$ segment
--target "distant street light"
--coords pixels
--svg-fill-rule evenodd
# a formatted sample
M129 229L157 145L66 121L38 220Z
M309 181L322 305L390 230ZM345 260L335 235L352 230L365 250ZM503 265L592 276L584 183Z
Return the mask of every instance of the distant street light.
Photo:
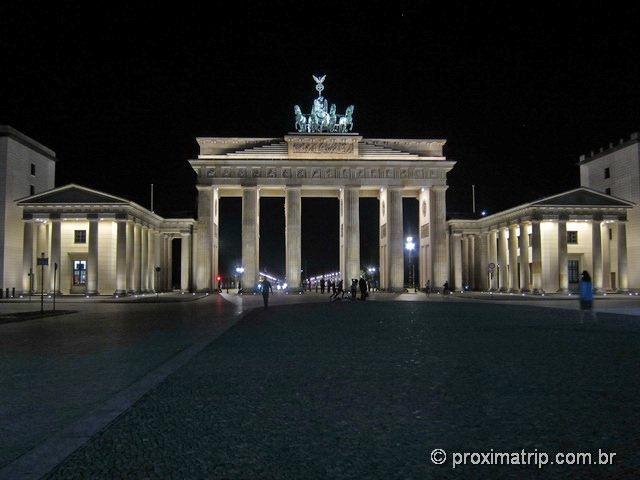
M239 266L240 267L236 267L235 270L236 274L240 277L236 283L238 289L238 293L240 293L241 287L242 274L243 274L245 270L243 267Z
M412 253L415 248L415 244L412 236L406 237L405 248L409 253L409 261L411 269L410 271L411 277L410 282L414 288L414 292L418 292L417 291L415 283L414 268L412 256Z

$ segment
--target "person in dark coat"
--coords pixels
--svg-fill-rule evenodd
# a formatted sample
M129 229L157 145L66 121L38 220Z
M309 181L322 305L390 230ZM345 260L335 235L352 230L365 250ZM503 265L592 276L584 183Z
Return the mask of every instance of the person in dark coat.
M321 294L324 294L325 290L325 280L323 276L320 281L320 290Z
M444 281L446 282L443 285L443 295L448 295L450 293L450 289L448 281Z
M359 286L361 297L359 298L363 301L365 301L368 294L367 283L365 279L361 277L359 280Z
M594 300L592 280L589 273L586 270L582 272L579 286L580 292L580 299L581 321L584 321L585 315L588 313L591 318L594 319L596 318L595 313L593 310L593 300Z
M351 299L356 301L357 297L358 282L356 279L352 279L351 288L350 286Z
M269 294L273 292L272 287L270 283L266 277L265 276L261 282L260 281L262 295L263 297L264 309L268 308Z

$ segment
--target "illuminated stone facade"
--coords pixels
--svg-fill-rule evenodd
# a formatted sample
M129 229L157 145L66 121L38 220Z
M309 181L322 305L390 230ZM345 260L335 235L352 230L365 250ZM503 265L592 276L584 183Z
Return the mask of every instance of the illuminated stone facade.
M634 204L587 188L580 188L523 205L479 219L469 220L456 219L448 221L451 258L451 287L458 289L545 293L566 292L577 289L580 272L589 271L597 291L626 291L637 286L630 283L626 233L627 215Z
M287 283L291 286L301 285L301 222L314 220L301 218L300 206L302 197L327 197L339 199L340 271L343 279L359 278L362 266L360 262L359 198L373 197L380 199L380 285L384 290L402 290L404 286L404 269L402 197L417 198L422 205L418 219L421 226L419 257L420 284L446 281L449 269L445 197L447 173L455 164L443 156L444 140L414 139L366 139L356 134L303 134L287 134L282 138L197 138L201 153L190 162L197 175L198 201L197 257L196 288L203 291L213 289L212 280L218 275L219 215L218 201L221 197L234 196L243 198L242 229L242 263L245 285L254 285L259 279L259 197L285 197Z

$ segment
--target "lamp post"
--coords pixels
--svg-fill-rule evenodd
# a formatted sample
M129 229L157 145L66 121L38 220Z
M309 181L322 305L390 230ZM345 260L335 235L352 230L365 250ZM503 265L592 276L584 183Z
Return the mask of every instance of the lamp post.
M367 270L372 279L372 283L374 286L375 288L375 276L376 268L374 267L368 267Z
M243 274L245 270L244 268L240 266L241 267L236 267L235 270L239 278L237 286L238 288L238 293L240 293L241 289L242 274Z
M410 271L411 277L410 282L414 288L414 292L417 292L415 284L414 268L413 264L412 253L415 248L415 244L412 236L406 237L405 248L409 253L409 261L411 269Z

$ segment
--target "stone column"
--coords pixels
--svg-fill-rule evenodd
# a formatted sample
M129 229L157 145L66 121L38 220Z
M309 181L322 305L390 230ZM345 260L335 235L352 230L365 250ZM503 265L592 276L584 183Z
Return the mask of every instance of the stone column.
M23 220L23 227L24 231L23 236L23 251L22 274L22 295L27 295L36 287L31 283L36 279L33 275L34 271L33 256L34 237L33 234L33 220Z
M520 226L521 248L520 249L521 275L521 288L526 291L531 291L530 271L529 235L527 229L528 224L522 223Z
M454 275L453 284L452 288L454 288L458 290L462 290L463 280L462 257L462 235L457 233L452 235L452 258L454 269Z
M387 189L381 188L378 196L379 202L379 284L379 288L385 290L389 289L388 272L389 263L388 260L388 251L389 247L388 236L387 213L388 193Z
M542 263L541 240L541 235L540 220L531 220L532 235L531 239L532 249L532 269L533 291L535 293L542 293Z
M469 240L468 236L463 234L462 237L462 286L461 291L470 283L470 278L469 271L470 273L469 262Z
M211 261L211 278L214 282L219 273L219 189L214 187L212 193L212 213L211 236L212 240Z
M475 290L476 286L475 287L476 268L475 255L476 257L475 249L476 245L474 236L470 234L466 236L469 243L469 250L467 253L467 268L469 272L467 281L469 285L469 290Z
M133 272L132 287L135 294L141 291L141 226L135 223L134 228L133 253L133 263L132 274Z
M213 213L212 209L213 205L213 188L209 186L203 186L197 185L198 195L198 236L197 234L198 244L197 250L198 258L195 275L196 277L196 290L203 292L211 291L213 287L212 282L213 277L212 266L212 261L213 237L212 233L213 223Z
M484 232L479 235L478 239L479 259L479 264L477 268L479 279L479 289L487 291L490 287L489 286L488 272L489 254L488 248L489 234L488 232Z
M188 233L182 233L181 236L181 290L185 292L189 291L189 284L190 262L191 239L191 235Z
M45 257L49 257L49 239L48 230L50 223L38 223L37 226L36 252L35 253L36 258L40 258L41 253L45 253ZM33 286L35 291L39 292L43 289L49 289L48 267L42 268L35 265L35 280Z
M159 232L159 261L160 271L158 274L157 286L158 290L162 292L166 291L166 253L167 248L165 235Z
M568 276L568 264L567 241L567 226L565 218L558 221L558 257L559 279L559 292L568 292L569 287Z
M61 276L60 274L61 258L61 222L59 218L51 218L51 251L49 261L49 269L50 273L49 277L50 281L50 291L54 291L54 279L55 281L55 287L58 293L60 289L59 281ZM54 264L58 263L58 271L56 275L54 275Z
M119 220L117 223L117 233L116 256L116 288L115 295L125 295L127 290L126 289L127 266L126 262L127 240L127 224L126 220Z
M360 277L360 246L359 223L359 187L347 186L341 189L340 196L340 224L341 266L341 275L344 282L345 290L351 283L351 279Z
M126 253L127 275L127 291L130 293L135 293L134 280L134 226L133 221L129 220L126 227Z
M498 263L497 242L498 234L497 230L491 230L489 234L489 262L495 265L494 269L491 275L490 288L492 290L496 290L499 288L498 281L497 267Z
M502 291L507 291L509 283L507 266L508 262L507 231L507 227L499 227L498 248L499 282L499 289Z
M285 192L285 238L286 260L286 280L290 288L298 288L301 284L301 186L288 187Z
M155 258L154 265L154 281L153 279L154 290L157 292L162 291L162 275L164 274L163 265L163 247L162 238L160 232L156 230L154 233L154 252ZM158 273L155 271L156 266L161 269Z
M593 288L597 291L602 291L603 285L603 272L602 251L601 228L601 221L596 219L592 220L592 276Z
M149 289L148 280L148 235L149 229L145 224L141 229L141 291L146 293Z
M602 255L603 272L602 277L603 279L602 286L605 291L611 291L611 267L610 246L609 227L610 223L606 222L602 222L601 227Z
M624 221L617 221L617 252L618 266L617 270L618 282L618 289L621 291L628 291L628 274L627 251L626 224Z
M518 266L518 224L511 224L509 227L509 290L514 293L519 291Z
M388 248L389 282L388 288L393 291L402 291L404 288L404 260L403 237L403 217L402 192L399 187L391 187L387 189L387 230L389 250Z
M96 215L89 215L88 248L87 273L87 280L86 295L98 295L99 246L99 221Z
M429 188L430 204L430 233L433 269L433 285L439 288L441 288L445 281L448 281L449 269L449 259L447 245L446 206L446 194L447 186L433 186Z
M154 232L151 227L149 228L147 236L147 288L149 292L153 292L155 287L154 283L155 269L154 271L155 263L155 253L154 249L155 247Z
M166 290L170 292L173 291L173 247L173 237L168 234L165 241L167 246L166 251Z
M429 203L429 188L422 188L418 197L419 212L418 219L419 228L418 233L418 240L417 244L419 249L418 258L419 281L418 286L422 288L426 286L427 280L433 284L433 267L431 259L432 256L430 244L429 219L430 212ZM452 280L456 273L452 271Z
M482 278L481 253L481 244L480 235L474 233L473 238L473 259L474 271L473 282L474 290L482 290Z
M249 290L255 288L259 279L259 192L257 186L245 186L243 189L242 212L242 260L244 269L244 273L242 279L243 283L243 287Z

